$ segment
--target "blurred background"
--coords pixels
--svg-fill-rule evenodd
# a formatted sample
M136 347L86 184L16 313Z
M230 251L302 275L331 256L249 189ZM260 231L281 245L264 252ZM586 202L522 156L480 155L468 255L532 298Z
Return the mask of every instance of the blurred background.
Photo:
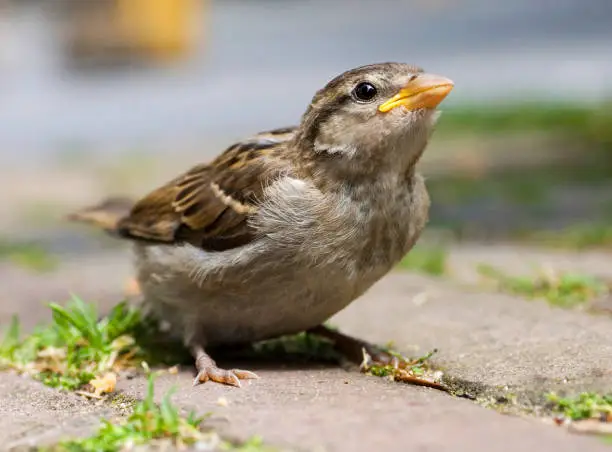
M81 227L67 225L61 218L69 211L113 194L141 195L196 163L207 160L234 141L257 131L296 123L316 90L341 71L363 64L393 60L413 63L454 79L456 88L443 105L444 114L421 167L428 180L434 205L427 239L435 243L460 241L528 243L543 246L611 248L612 237L612 1L603 0L413 0L0 0L0 181L3 194L0 210L0 259L40 269L49 268L56 259L122 245Z

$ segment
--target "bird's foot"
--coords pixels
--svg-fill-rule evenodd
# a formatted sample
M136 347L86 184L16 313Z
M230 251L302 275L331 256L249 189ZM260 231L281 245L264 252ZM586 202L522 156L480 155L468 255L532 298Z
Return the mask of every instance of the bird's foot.
M391 375L394 380L404 382L410 384L428 387L448 392L449 390L445 385L431 379L420 376L414 374L412 368L419 365L432 354L413 360L406 358L399 354L386 351L375 345L362 340L357 339L333 330L321 325L307 331L311 334L315 334L324 337L333 342L336 350L349 360L360 365L361 372L367 372L376 367L384 367L384 375Z
M194 386L210 381L237 387L241 387L240 380L251 379L258 379L258 375L250 371L238 369L225 370L218 367L213 359L206 353L202 347L194 347L194 353L196 361L195 364L198 373L193 382Z
M403 368L408 364L409 360L399 354L392 354L375 346L364 346L361 348L362 358L359 364L361 371L365 372L369 369L374 366L384 367L391 366L396 369Z
M363 367L364 364L372 365L373 364L382 366L391 365L400 365L400 362L405 359L399 355L390 353L371 343L346 335L322 325L308 330L308 333L320 336L332 341L336 350L344 357L355 364L359 364Z
M215 366L209 366L198 370L198 373L193 383L194 386L210 381L237 387L241 387L240 380L247 379L255 379L259 378L255 373L245 370L235 369L229 370L221 369Z

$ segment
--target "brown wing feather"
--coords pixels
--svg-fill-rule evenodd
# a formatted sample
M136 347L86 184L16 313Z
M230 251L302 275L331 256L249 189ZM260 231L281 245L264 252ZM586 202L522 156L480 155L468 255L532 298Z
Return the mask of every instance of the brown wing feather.
M256 212L258 199L262 196L265 185L272 179L290 170L287 153L290 148L283 144L293 136L294 129L279 129L283 133L265 132L228 148L211 163L196 166L174 180L152 192L137 203L128 215L118 222L118 231L123 237L169 243L186 241L210 250L222 250L246 244L254 239L254 232L248 225L248 216Z

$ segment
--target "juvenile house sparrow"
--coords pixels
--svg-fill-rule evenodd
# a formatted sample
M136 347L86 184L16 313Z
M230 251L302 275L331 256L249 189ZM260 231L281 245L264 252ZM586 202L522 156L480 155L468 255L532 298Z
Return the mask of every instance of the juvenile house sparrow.
M331 338L351 359L360 360L362 346L377 360L389 358L369 344L323 327L322 323L351 303L394 267L414 245L427 221L430 202L422 177L415 173L415 165L424 151L438 116L436 108L453 88L453 81L405 64L385 63L354 68L333 79L315 95L298 126L261 133L229 147L212 162L198 165L133 204L119 197L73 214L72 219L96 223L114 234L133 241L138 283L142 289L144 307L171 326L170 334L181 338L194 356L198 374L193 384L211 381L240 386L240 379L258 378L254 373L240 369L224 370L207 354L204 347L247 343L305 331Z

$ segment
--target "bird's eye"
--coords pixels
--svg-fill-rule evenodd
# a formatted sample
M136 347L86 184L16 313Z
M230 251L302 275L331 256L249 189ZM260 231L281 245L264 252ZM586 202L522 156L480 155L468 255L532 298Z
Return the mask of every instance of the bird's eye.
M375 86L368 82L361 82L354 88L353 92L353 96L359 101L368 102L374 99L377 94L377 90Z

